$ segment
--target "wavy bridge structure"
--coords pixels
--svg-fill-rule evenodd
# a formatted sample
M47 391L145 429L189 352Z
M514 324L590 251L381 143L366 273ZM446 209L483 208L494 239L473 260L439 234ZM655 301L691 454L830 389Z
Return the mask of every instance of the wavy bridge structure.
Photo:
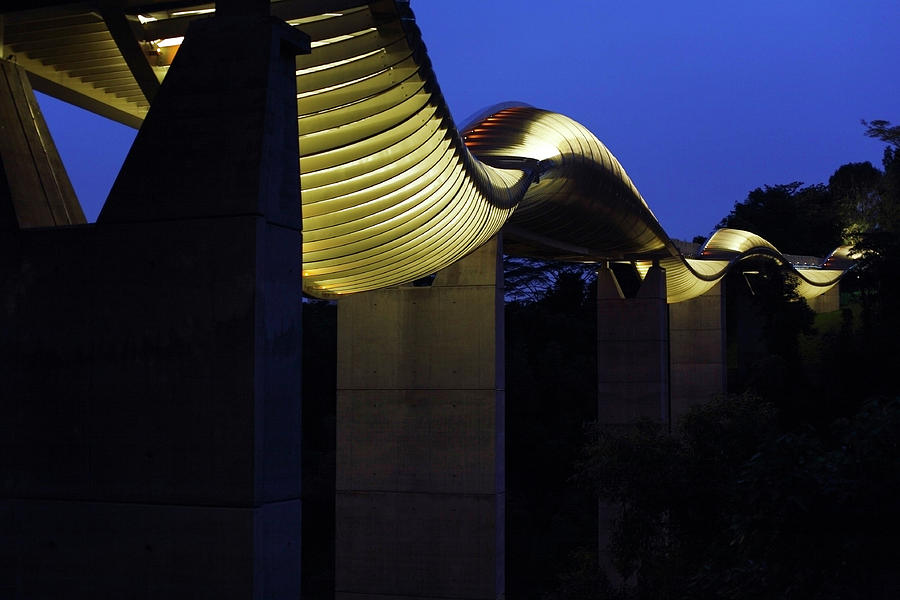
M458 129L441 92L408 1L340 0L9 0L0 9L0 377L0 597L286 599L332 597L341 600L502 599L507 594L507 532L506 495L506 411L506 390L502 254L597 265L597 411L583 418L621 426L643 416L671 425L692 405L725 391L727 369L724 275L742 261L761 257L781 263L796 277L800 295L835 310L838 281L853 263L847 247L821 261L787 256L753 233L720 228L699 250L670 239L616 158L590 131L564 115L522 104L498 104ZM32 89L140 129L96 223L87 224ZM331 345L327 340L308 340L302 361L301 293L337 301L336 394L307 392L300 383ZM643 280L636 294L623 295L610 264L630 263ZM548 563L560 558L536 544L532 551ZM533 590L520 583L509 596L528 597Z
M296 76L303 228L303 289L313 296L328 298L407 283L445 268L504 230L507 253L576 262L633 261L643 273L655 259L666 269L669 303L687 300L707 292L740 258L762 254L791 267L808 299L829 290L849 265L843 248L822 265L793 265L764 239L742 231L718 231L697 256L682 256L615 157L590 131L564 115L524 105L500 105L458 130L441 92L409 3L381 0L368 3L282 0L271 3L271 12L311 37L311 52L297 58ZM132 125L140 124L182 41L188 25L213 11L210 4L152 2L120 11L75 3L7 15L4 45L31 74L35 87Z
M491 109L458 132L447 108L408 3L378 3L313 17L311 54L298 60L298 101L304 229L304 287L310 294L327 297L407 282L447 266L504 229L507 252L570 261L634 260L644 272L654 258L666 268L669 303L697 297L715 285L736 260L759 253L791 265L773 246L760 237L741 231L719 231L696 257L685 258L672 243L618 160L590 131L566 116L528 106L506 105ZM818 265L792 269L802 283L800 293L810 299L826 291L843 274L846 250L840 248L823 269Z

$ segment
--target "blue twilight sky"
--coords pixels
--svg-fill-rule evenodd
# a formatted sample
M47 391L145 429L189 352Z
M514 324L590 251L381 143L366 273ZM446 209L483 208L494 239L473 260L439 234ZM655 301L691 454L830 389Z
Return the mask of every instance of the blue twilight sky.
M706 233L755 187L800 181L810 184L824 182L840 164L869 160L880 167L883 143L864 137L860 119L900 120L900 0L760 0L740 3L707 0L612 2L597 0L562 0L555 2L527 0L412 0L413 7L443 92L458 124L484 107L512 99L566 114L588 127L617 156L670 236L686 239ZM89 220L95 220L135 131L40 95L45 115Z

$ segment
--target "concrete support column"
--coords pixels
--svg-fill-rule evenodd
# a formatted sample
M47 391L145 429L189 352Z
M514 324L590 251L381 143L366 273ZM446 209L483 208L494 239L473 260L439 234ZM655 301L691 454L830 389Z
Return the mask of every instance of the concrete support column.
M598 403L598 422L605 425L626 425L642 417L669 423L669 326L666 299L666 281L664 269L655 265L648 271L635 298L625 298L613 271L607 266L597 272ZM609 551L613 524L620 512L619 506L601 501L598 507L598 551L599 565L615 584L619 584Z
M666 300L666 281L664 269L655 264L648 272L635 298L624 298L614 274L608 267L598 270L598 320L598 422L606 424L625 424L642 417L669 422L669 380L668 315Z
M674 425L693 405L704 403L725 392L727 369L725 335L725 298L723 292L724 280L700 297L669 305L670 364L671 374L670 384L671 416Z
M308 38L287 25L262 16L258 19L202 19L193 23L136 139L96 225L4 231L0 241L0 382L0 598L82 598L295 600L300 596L301 282L295 55L308 46Z
M495 600L504 596L505 562L504 349L501 243L497 238L464 259L438 273L431 287L398 287L351 296L338 302L338 345L336 527L336 598L341 599L458 598Z
M840 283L833 285L827 292L808 301L809 306L817 313L825 313L840 310Z

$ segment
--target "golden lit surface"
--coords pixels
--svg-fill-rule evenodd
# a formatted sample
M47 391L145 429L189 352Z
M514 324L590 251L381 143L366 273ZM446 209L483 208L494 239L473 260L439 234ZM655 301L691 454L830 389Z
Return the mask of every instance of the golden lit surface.
M852 264L848 247L839 247L819 265L813 266L796 267L768 241L752 232L724 228L716 231L700 249L696 258L684 257L680 254L659 260L661 266L666 270L668 302L673 303L689 300L705 293L724 277L731 268L742 260L762 256L787 266L796 280L798 294L807 299L812 299L826 292L834 286ZM634 261L642 279L652 265L652 260Z
M304 291L322 298L405 283L430 274L451 264L495 236L524 196L532 174L515 168L492 167L477 160L466 150L442 98L436 94L433 73L421 63L425 50L415 28L401 19L401 10L388 1L305 19L295 25L312 37L312 54L297 58L301 193L303 205L303 253Z
M307 294L327 298L406 283L434 273L470 253L503 229L505 249L512 254L589 263L609 260L632 261L642 276L655 260L666 270L669 303L697 297L715 285L735 263L749 257L766 256L788 266L791 261L760 236L737 230L718 230L695 257L684 257L669 238L616 158L590 131L566 116L524 105L497 106L459 132L442 97L408 3L380 0L364 4L338 0L310 3L275 0L270 12L311 36L312 52L296 59L297 97L303 227L303 286ZM6 15L6 42L26 69L56 86L46 92L130 125L141 122L146 112L150 93L164 77L191 21L214 14L213 4L148 0L138 12L102 15L74 6L54 15L51 8ZM802 296L813 298L833 286L853 261L847 249L839 249L821 264L793 268ZM77 57L61 49L73 46L97 55ZM121 52L136 41L144 56Z
M499 106L458 133L430 70L418 31L394 3L380 3L296 23L313 38L313 52L297 61L304 243L304 290L324 298L408 282L433 273L469 253L503 229L508 251L534 257L589 262L610 259L633 261L643 275L655 259L666 269L669 302L679 302L701 295L714 286L738 260L763 254L788 265L788 261L766 240L744 231L719 230L695 259L681 256L616 158L590 131L566 116L524 105ZM844 271L806 268L797 270L800 294L810 298L828 290Z

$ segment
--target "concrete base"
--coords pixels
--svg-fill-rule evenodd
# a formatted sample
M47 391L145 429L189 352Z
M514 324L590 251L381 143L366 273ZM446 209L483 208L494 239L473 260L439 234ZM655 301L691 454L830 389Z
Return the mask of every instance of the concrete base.
M0 425L0 504L4 522L0 563L14 570L15 589L25 598L89 597L172 598L166 586L175 581L184 590L222 589L217 598L293 598L299 590L300 526L300 352L298 236L253 217L232 219L21 232L0 243L3 297L8 299L0 326L0 369L6 400ZM148 588L142 583L149 568L158 581ZM162 252L159 240L179 249L177 253ZM159 557L149 558L143 548L159 549ZM235 585L221 587L219 573Z
M494 599L503 597L505 586L505 509L502 261L499 242L495 240L438 274L431 287L400 287L351 296L338 302L338 380L337 405L336 598L471 598Z
M670 367L670 395L671 417L675 424L692 406L707 402L726 391L726 378L727 368L725 338L725 300L722 290L724 283L720 282L705 294L691 300L669 305Z

